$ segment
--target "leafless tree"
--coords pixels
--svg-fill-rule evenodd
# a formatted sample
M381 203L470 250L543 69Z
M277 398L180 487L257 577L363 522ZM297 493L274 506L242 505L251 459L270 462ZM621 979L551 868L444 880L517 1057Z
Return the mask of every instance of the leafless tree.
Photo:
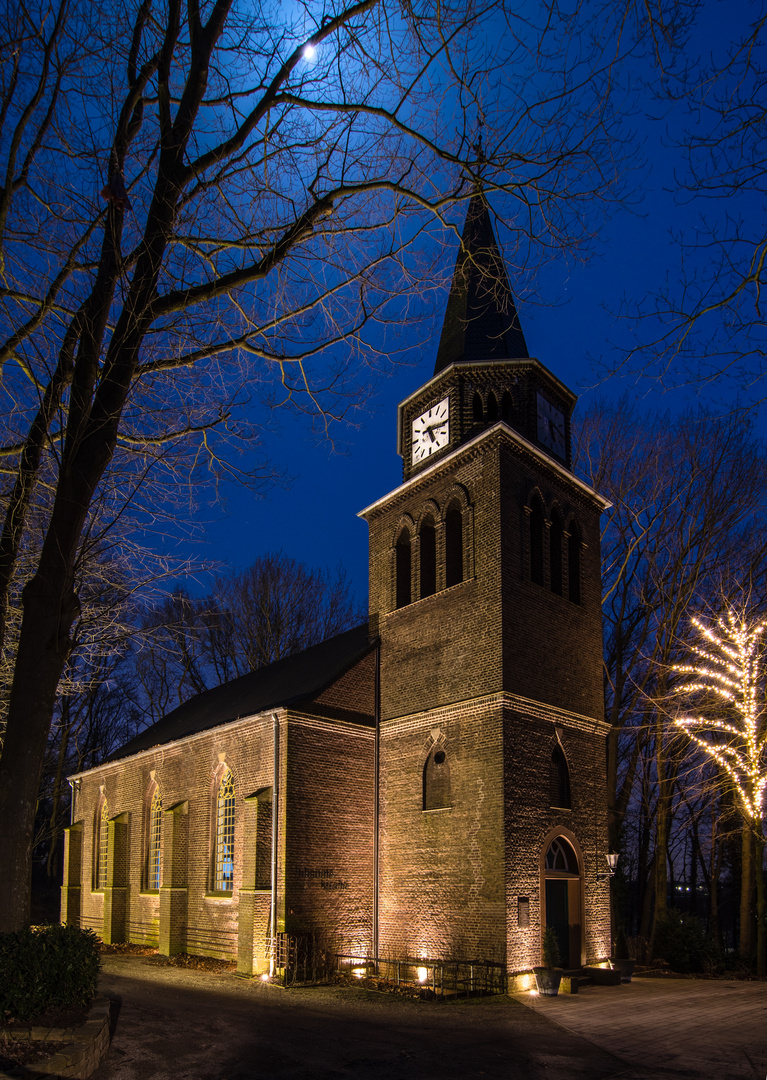
M603 530L603 594L606 712L612 728L608 739L608 795L610 840L618 851L627 817L636 813L642 821L635 833L639 847L631 861L643 886L641 928L646 935L667 906L670 853L676 814L692 828L698 808L679 801L690 790L689 771L698 770L686 738L667 724L668 699L680 677L672 670L683 649L690 614L718 601L722 588L763 590L767 551L764 523L767 506L767 455L746 424L733 415L719 420L698 412L675 418L666 413L644 414L626 403L595 406L585 418L580 438L580 469L613 504Z
M597 227L605 200L615 194L620 117L611 92L625 55L673 39L675 3L653 9L584 4L562 13L554 3L521 10L501 0L400 3L390 0L285 5L227 0L97 3L93 0L61 0L55 9L17 4L3 8L0 128L4 180L0 235L3 263L0 302L4 464L10 481L0 539L0 596L22 583L22 613L0 770L0 931L26 922L34 808L50 723L78 609L75 568L95 498L109 499L118 518L130 497L141 498L147 475L163 479L174 468L173 494L196 494L203 479L256 472L261 462L242 455L255 441L242 406L255 399L312 413L325 428L354 405L355 373L389 348L390 329L442 286L429 261L479 179L510 223L507 255L522 264L534 254L568 251ZM34 572L20 584L15 576L29 518L42 491L48 493ZM155 488L144 509L155 516L163 510Z
M260 556L247 569L217 576L209 593L196 599L180 588L145 616L136 648L137 705L146 721L155 721L191 696L286 657L361 623L364 617L356 603L347 577L341 568L333 573L312 569L281 552Z

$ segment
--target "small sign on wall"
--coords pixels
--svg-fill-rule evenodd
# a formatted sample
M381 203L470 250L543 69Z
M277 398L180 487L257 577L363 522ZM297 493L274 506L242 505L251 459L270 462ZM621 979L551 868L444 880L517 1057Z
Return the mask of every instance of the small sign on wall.
M530 903L528 897L518 897L518 926L521 928L529 928L530 924Z

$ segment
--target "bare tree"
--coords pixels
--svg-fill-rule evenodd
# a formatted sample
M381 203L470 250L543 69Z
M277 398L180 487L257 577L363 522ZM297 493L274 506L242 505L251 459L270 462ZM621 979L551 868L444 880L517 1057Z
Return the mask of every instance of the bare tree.
M638 846L630 859L642 887L640 929L647 935L666 907L675 824L694 824L696 808L679 802L693 766L688 741L666 723L668 697L678 679L672 668L680 655L689 614L719 597L723 584L763 587L765 568L764 514L767 507L767 458L762 447L739 417L716 418L693 412L676 419L667 414L644 415L624 402L594 407L583 421L579 453L581 471L614 504L603 530L603 565L606 713L612 729L608 738L608 799L610 838L615 850L626 848L625 821L633 814L641 819L631 834Z
M209 593L195 599L180 588L144 618L136 656L136 673L140 691L135 699L146 719L154 721L191 696L300 651L358 624L365 617L356 603L346 575L340 567L335 573L313 569L279 552L259 557L245 570L217 576Z
M34 809L49 727L79 605L74 569L96 497L109 498L118 517L128 496L141 496L145 479L174 467L193 493L202 479L252 471L254 461L234 456L253 443L240 406L252 396L313 413L325 428L350 408L355 371L388 345L378 332L407 316L414 292L425 301L442 284L429 267L407 256L417 238L421 251L455 229L453 208L470 196L479 177L511 222L509 255L523 263L539 245L545 255L571 249L595 224L615 182L618 120L611 93L623 56L673 34L675 4L648 23L642 7L584 6L561 14L555 4L521 12L499 0L419 4L366 0L325 6L240 3L236 0L98 3L91 0L62 0L56 9L11 6L4 9L0 118L4 164L0 359L6 421L3 456L11 483L0 540L0 596L12 587L26 526L39 492L49 493L36 567L23 584L23 607L0 771L0 931L26 922ZM161 513L155 497L146 511Z

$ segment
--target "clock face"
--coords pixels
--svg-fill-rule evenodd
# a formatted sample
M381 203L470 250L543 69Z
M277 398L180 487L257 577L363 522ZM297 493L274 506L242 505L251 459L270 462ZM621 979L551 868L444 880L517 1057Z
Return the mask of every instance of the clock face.
M449 440L449 399L445 398L437 404L414 420L412 424L412 463L417 464L448 444Z
M552 450L556 455L564 460L566 456L565 422L563 413L553 405L541 394L537 392L538 439L542 444Z

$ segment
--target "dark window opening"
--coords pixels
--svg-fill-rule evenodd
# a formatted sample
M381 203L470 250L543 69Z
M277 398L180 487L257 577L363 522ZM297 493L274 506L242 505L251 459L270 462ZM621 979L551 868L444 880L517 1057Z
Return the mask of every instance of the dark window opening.
M423 810L430 810L446 808L451 805L450 772L444 749L431 752L425 763L423 771Z
M497 400L493 392L490 392L488 396L487 407L487 417L488 421L494 421L498 419L498 407Z
M509 391L505 391L502 396L500 409L501 411L501 419L508 422L511 418L512 410L512 398Z
M580 584L581 568L581 537L577 526L573 522L570 527L570 534L568 540L568 596L570 601L576 604L581 604L581 588Z
M549 786L550 790L550 807L571 809L571 798L569 772L565 756L560 746L556 745L552 753L550 764Z
M564 528L559 514L554 514L550 530L550 572L551 590L558 595L563 596L563 548Z
M445 518L446 582L446 587L450 587L463 581L463 551L462 514L460 508L453 505L448 511Z
M543 512L540 502L536 498L529 515L530 539L530 575L532 582L543 586L543 554L544 520Z
M473 420L481 422L483 419L483 405L482 400L479 394L475 392L472 401Z
M430 518L422 526L420 532L420 598L428 597L436 593L436 531L433 523Z
M404 528L397 541L395 550L396 566L396 607L401 608L411 603L411 545L409 532Z

